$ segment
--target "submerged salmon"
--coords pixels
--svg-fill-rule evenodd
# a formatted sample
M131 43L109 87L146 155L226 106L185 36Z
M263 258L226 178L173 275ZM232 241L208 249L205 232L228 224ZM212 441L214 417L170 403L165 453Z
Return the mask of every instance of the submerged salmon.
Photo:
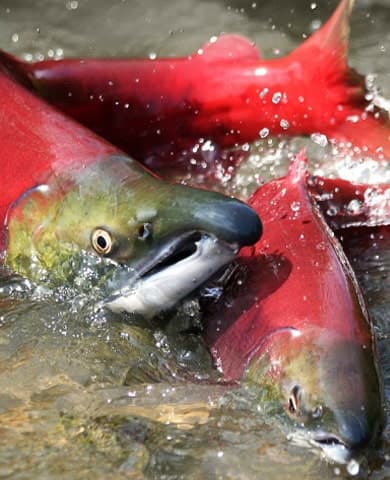
M256 383L263 389L266 400L289 419L289 426L292 436L321 448L327 456L337 461L346 462L355 450L368 444L376 439L383 425L382 389L377 367L372 327L357 281L340 245L324 220L308 191L305 158L301 153L290 168L287 176L262 185L250 199L250 204L263 219L264 233L263 238L252 247L244 249L239 256L239 263L246 273L242 288L230 296L215 314L210 314L205 323L207 341L211 348L216 363L227 380L245 379Z
M343 179L337 179L315 176L308 177L307 185L310 195L316 202L330 227L334 230L343 229L351 227L377 227L390 225L390 186L387 184L369 184L353 183Z
M261 225L256 213L242 202L218 194L165 183L148 172L136 162L80 125L67 118L15 82L0 67L0 152L2 177L0 203L1 250L4 263L14 271L38 283L51 287L64 286L89 293L99 292L100 299L112 310L134 312L149 316L171 307L233 259L241 246L254 243L261 233Z
M321 132L330 138L349 143L377 158L390 158L390 130L388 118L376 109L372 110L366 97L364 78L349 68L346 59L349 30L348 20L354 0L342 0L333 15L324 26L290 54L282 58L263 60L252 42L237 35L224 35L213 39L192 55L184 58L142 59L68 59L57 61L44 61L31 64L24 63L5 53L1 53L1 62L8 67L19 80L57 107L120 147L136 158L155 168L165 166L184 149L191 149L196 142L210 140L221 147L230 147L274 134L303 135Z

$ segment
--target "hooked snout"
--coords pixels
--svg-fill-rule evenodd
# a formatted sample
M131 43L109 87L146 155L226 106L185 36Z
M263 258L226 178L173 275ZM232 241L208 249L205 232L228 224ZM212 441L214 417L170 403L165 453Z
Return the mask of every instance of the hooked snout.
M240 247L252 245L260 239L262 232L262 224L256 212L242 201L213 192L190 188L177 185L170 192L166 199L163 216L170 219L170 229L175 223L175 228L184 231L202 231L213 235L218 239Z

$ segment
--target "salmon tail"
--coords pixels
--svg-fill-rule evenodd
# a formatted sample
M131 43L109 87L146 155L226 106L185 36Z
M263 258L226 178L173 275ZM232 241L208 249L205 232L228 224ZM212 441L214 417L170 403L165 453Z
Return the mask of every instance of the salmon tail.
M18 59L12 55L1 50L0 51L0 69L8 75L17 82L27 88L33 90L34 88L31 75L31 69L29 64L25 62Z
M305 74L309 76L312 85L316 90L317 96L312 109L317 108L316 117L316 126L319 132L326 134L330 140L351 144L376 159L390 159L390 123L388 113L372 106L368 100L365 78L349 67L347 61L348 46L350 29L349 24L350 15L354 4L354 0L341 0L337 8L327 22L290 55L292 59L298 61L304 66Z

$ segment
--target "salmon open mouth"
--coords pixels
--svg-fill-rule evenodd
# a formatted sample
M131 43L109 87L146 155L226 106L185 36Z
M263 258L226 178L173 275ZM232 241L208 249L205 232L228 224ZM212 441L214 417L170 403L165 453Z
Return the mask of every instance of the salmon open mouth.
M297 430L290 434L288 437L294 444L305 447L314 448L317 452L320 451L327 460L341 464L347 464L353 457L354 450L344 441L337 435L332 432L327 432L322 430L314 431Z
M125 311L131 313L137 313L149 318L162 311L170 309L179 301L199 287L211 277L234 259L238 251L238 245L227 243L218 239L214 236L200 231L190 231L166 240L150 252L146 257L134 265L134 275L130 280L122 279L119 286L105 302L105 306L116 312Z

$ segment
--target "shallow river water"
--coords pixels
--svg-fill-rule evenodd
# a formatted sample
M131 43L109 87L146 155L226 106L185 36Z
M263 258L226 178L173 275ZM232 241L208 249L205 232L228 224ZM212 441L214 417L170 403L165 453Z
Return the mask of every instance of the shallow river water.
M84 297L63 302L26 295L27 285L7 272L1 272L0 282L0 478L143 479L304 479L369 478L377 480L390 478L390 429L385 430L383 443L360 459L359 470L327 463L319 454L291 443L278 423L258 406L259 391L251 385L234 388L219 383L206 348L197 334L182 334L174 325L185 321L183 311L163 330L154 325L135 324L122 317L111 315L97 316ZM212 36L224 32L239 32L255 40L265 57L283 55L295 47L331 13L337 3L296 0L170 0L163 2L156 0L0 0L0 47L30 60L74 56L135 56L188 54ZM260 182L284 172L289 155L304 144L308 147L312 171L366 181L389 181L389 171L371 164L363 169L308 140L296 139L292 141L273 139L249 146L249 158L234 179L224 178L221 188L244 198ZM344 242L348 255L363 287L375 326L385 384L387 412L390 408L390 328L389 317L390 240L379 232L361 231ZM350 63L362 73L374 75L373 80L384 98L390 98L390 0L358 0L351 21ZM200 179L188 175L183 179L196 184ZM189 304L184 308L196 316L197 310Z

